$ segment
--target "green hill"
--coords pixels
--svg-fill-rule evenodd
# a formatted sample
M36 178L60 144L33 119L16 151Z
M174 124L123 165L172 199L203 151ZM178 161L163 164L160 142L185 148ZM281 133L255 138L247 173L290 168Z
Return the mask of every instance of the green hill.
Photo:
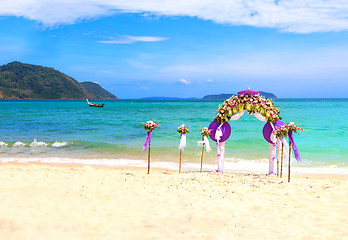
M82 82L81 84L85 87L90 94L94 95L93 99L117 99L117 97L109 92L107 91L102 87L96 83L90 82Z
M105 90L97 84L93 83L79 83L74 79L52 68L45 67L17 62L13 62L6 65L0 66L0 98L13 99L82 99L86 98L95 99L117 99L117 97Z

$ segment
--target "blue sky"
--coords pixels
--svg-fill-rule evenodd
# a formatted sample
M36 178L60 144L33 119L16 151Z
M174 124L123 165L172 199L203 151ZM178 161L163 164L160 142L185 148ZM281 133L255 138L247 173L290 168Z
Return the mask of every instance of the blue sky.
M274 93L279 97L347 97L348 75L348 2L341 0L326 1L322 0L281 0L277 1L261 0L237 1L187 0L168 1L152 0L133 1L113 0L53 0L47 1L43 0L11 1L5 0L0 11L0 65L14 61L52 67L72 77L78 81L95 81L120 98L137 98L155 96L182 97L202 97L209 94L232 93L248 88Z

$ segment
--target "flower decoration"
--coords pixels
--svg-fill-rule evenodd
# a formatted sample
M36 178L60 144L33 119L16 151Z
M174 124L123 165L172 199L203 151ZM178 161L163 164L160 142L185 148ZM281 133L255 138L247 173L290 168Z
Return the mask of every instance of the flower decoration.
M297 133L298 133L299 130L301 132L305 130L301 128L300 128L298 124L296 126L292 121L288 126L289 131L291 131Z
M300 125L295 125L292 121L290 124L286 124L279 127L276 127L273 133L278 138L284 137L285 139L288 135L288 132L291 131L296 133L304 131L305 130L299 127L298 126Z
M288 134L288 127L287 129L286 125L282 125L281 127L276 127L274 131L273 130L273 134L278 138L281 138L282 137L286 138Z
M281 119L279 115L280 112L278 107L274 106L274 102L270 99L265 98L265 97L258 94L253 95L249 93L241 94L242 95L233 96L225 101L221 106L220 104L215 118L218 122L222 123L229 120L229 118L239 112L244 112L242 111L247 110L248 114L253 114L256 112L260 113L263 116L269 121L273 123Z
M153 131L153 130L159 126L159 125L156 121L152 120L148 121L145 123L141 123L144 125L144 129L148 131L149 132Z
M185 127L185 124L182 124L178 127L177 132L181 134L185 134L189 133L189 127Z
M213 129L209 129L206 127L202 128L201 129L201 135L204 136L208 137L210 133L212 130Z

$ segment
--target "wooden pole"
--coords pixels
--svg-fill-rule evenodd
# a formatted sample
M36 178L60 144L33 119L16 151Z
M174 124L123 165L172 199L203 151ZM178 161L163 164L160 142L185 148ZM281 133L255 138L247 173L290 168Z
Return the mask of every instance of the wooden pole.
M205 143L203 143L202 153L201 158L201 164L200 173L202 173L203 157L204 151ZM204 141L204 135L202 140Z
M179 173L181 173L181 164L182 154L182 150L180 150L180 154L179 167Z
M277 140L278 142L278 146L277 161L277 177L279 177L279 156L280 158L279 151L280 151L279 146L279 142L281 142Z
M283 149L284 147L282 143L281 153L281 157L280 172L280 178L282 178L282 174L283 160Z
M150 150L151 140L150 138L148 149L148 170L147 174L151 173L150 172Z
M290 182L290 169L291 155L291 142L289 138L289 156L288 171L288 182Z

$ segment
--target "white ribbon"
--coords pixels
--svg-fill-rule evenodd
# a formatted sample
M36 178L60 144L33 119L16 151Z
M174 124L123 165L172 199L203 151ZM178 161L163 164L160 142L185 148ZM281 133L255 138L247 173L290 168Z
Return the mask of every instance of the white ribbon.
M281 152L282 144L281 140L278 138L277 139L277 144L278 150L277 159L279 159L280 161L281 156ZM278 167L277 172L277 174L280 173L278 172L280 168L281 167L277 166ZM280 162L279 163L280 165Z
M222 135L223 135L221 129L221 127L223 124L224 123L220 124L215 133L215 138L217 141L218 142L219 142Z
M267 122L267 119L259 113L255 112L254 115L258 120L265 122Z
M178 148L178 149L183 150L184 150L184 149L186 146L186 134L181 134L180 144Z
M225 146L225 142L220 143L220 139L223 134L222 135L221 126L224 124L222 123L217 129L215 134L215 138L217 141L217 148L218 156L217 154L218 160L218 172L223 172L224 164L224 158Z
M209 152L211 151L211 149L209 141L207 137L205 136L203 136L203 141L198 141L198 146L205 144L206 148L206 151Z
M276 146L278 145L274 144L270 144L269 157L269 169L268 173L270 174L274 174L274 161L276 157Z
M224 170L224 160L225 146L225 142L220 142L222 143L218 143L218 172L223 172Z
M272 122L270 122L271 128L272 126L272 131L270 138L270 139L273 143L274 144L276 145L276 136L273 132L275 129L275 128Z
M230 119L230 120L234 121L239 119L245 112L245 109L244 111L236 113L236 114L231 116Z
M289 147L287 140L284 138L282 138L281 141L283 145L283 150L285 158L286 157L288 157Z

